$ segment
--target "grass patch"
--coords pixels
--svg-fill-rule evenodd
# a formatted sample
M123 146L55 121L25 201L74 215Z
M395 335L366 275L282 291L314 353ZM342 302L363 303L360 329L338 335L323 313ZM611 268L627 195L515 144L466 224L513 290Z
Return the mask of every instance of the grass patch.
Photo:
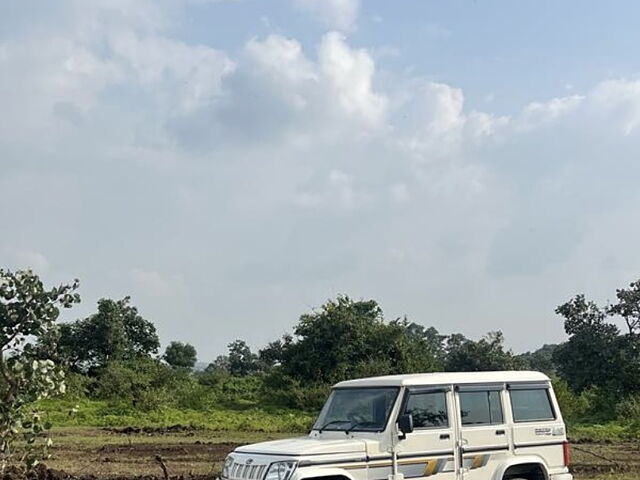
M592 425L583 424L569 425L568 431L571 441L576 442L609 442L632 441L640 441L640 428L635 424L624 424L616 422L611 422L604 424L590 424Z
M59 399L52 399L39 402L38 409L57 427L73 426L96 427L166 427L181 425L193 428L218 431L255 432L275 433L280 432L308 432L315 416L305 412L280 409L247 408L239 410L222 407L214 409L200 410L165 408L148 411L139 411L127 406L104 401L88 400L74 401Z

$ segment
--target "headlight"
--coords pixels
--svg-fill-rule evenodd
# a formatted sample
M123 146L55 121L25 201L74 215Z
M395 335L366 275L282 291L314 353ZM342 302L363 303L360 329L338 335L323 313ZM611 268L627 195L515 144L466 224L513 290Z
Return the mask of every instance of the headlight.
M222 472L222 476L225 478L229 478L230 476L230 471L233 464L234 460L233 456L230 455L226 457L223 468Z
M294 461L282 461L280 462L275 462L270 465L264 480L288 480L295 469L298 463Z

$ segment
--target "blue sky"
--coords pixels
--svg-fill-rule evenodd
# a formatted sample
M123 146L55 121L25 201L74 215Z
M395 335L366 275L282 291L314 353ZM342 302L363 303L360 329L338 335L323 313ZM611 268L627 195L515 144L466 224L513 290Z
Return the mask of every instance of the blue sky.
M83 303L68 319L91 313L98 298L130 295L142 314L156 323L164 343L174 339L194 343L203 361L211 360L237 337L257 348L292 328L299 316L340 293L379 300L389 318L404 316L447 333L460 331L474 338L500 328L516 352L563 339L562 325L552 310L579 291L605 304L619 288L640 276L639 235L640 60L634 51L640 36L634 23L640 8L635 2L571 2L319 0L64 0L57 2L4 2L0 27L0 187L5 199L1 204L0 264L13 268L33 267L50 283L81 278Z

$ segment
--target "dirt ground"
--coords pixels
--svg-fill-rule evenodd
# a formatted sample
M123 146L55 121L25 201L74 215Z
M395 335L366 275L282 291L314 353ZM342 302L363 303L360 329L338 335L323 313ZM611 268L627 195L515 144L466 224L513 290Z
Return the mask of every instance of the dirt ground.
M163 466L171 478L202 480L214 479L220 471L225 455L238 445L289 436L254 433L233 433L211 432L179 427L168 429L62 429L55 433L56 442L52 450L52 457L47 463L47 468L40 468L33 477L38 480L117 480L131 479L164 480ZM573 446L573 471L576 480L635 480L640 478L640 443L581 443ZM0 480L16 480L18 475L10 471Z

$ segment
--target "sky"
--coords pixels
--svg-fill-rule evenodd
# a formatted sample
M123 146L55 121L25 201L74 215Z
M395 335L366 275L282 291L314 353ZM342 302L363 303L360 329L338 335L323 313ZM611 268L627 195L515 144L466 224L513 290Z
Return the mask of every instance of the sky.
M640 75L638 2L538 1L230 0L65 0L53 2L0 0L0 265L13 269L32 268L50 285L80 279L83 303L63 316L68 321L93 313L97 299L130 296L142 315L156 324L163 344L176 339L194 344L202 361L211 361L238 337L257 348L291 330L300 316L339 294L379 301L388 319L403 316L446 333L461 332L473 339L500 329L516 353L565 339L555 307L580 292L603 304L614 300L615 290L640 277Z

